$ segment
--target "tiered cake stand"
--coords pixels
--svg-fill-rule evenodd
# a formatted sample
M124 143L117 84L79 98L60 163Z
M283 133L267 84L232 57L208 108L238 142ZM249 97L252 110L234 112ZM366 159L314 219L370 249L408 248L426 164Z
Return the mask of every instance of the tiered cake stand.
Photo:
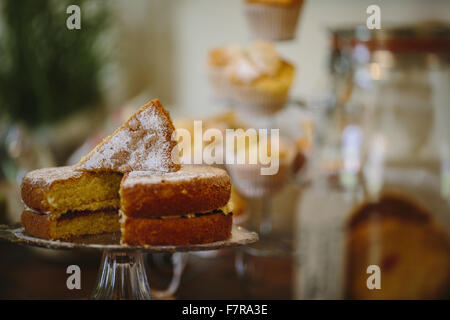
M143 256L144 254L161 253L168 253L211 250L241 246L253 243L258 240L258 235L241 227L233 226L231 239L206 244L173 246L130 246L120 245L120 233L116 233L78 238L69 242L46 240L28 236L22 228L0 228L0 238L20 245L42 247L50 249L60 249L73 250L77 249L90 250L102 250L103 254L96 285L90 299L124 299L145 300L152 299L151 291L147 278Z

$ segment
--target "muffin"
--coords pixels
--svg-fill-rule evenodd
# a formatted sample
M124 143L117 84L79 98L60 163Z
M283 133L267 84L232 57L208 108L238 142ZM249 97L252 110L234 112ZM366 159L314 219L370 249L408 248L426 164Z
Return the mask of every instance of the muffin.
M251 34L253 38L267 40L290 40L294 38L298 19L305 0L244 0L244 11Z
M210 51L207 64L208 76L216 98L225 100L238 108L239 112L249 115L265 116L273 114L277 112L285 106L288 99L289 92L294 78L295 69L293 65L281 58L272 43L256 41L245 47L240 47L235 45L219 48L215 48Z

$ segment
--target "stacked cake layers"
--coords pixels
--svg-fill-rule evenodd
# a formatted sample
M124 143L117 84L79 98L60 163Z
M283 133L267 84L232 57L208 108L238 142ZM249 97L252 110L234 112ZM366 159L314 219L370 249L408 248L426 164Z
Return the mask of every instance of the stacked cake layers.
M232 223L231 210L227 204L230 198L231 188L230 178L224 170L206 166L184 166L178 171L169 173L136 171L125 174L120 190L121 200L121 215L122 243L134 245L176 245L205 243L227 239L230 235Z
M205 166L188 166L182 167L174 160L177 155L176 142L172 139L174 128L169 115L158 100L153 100L141 108L120 127L82 159L76 166L40 169L27 173L22 182L22 199L26 206L22 216L22 223L27 233L33 236L48 239L66 239L86 235L122 231L122 243L133 245L171 245L204 243L227 239L231 234L232 220L228 204L231 190L230 178L224 170Z
M80 172L71 167L47 168L29 172L22 181L22 197L26 207L22 215L22 223L29 235L49 239L66 239L83 235L122 231L122 243L136 245L168 245L203 243L227 239L230 235L232 220L228 203L231 191L230 179L224 170L205 166L184 166L179 171L168 173L156 171L131 171L122 178L122 174L113 172Z
M74 167L60 167L58 168L48 168L32 171L26 174L22 182L21 192L23 201L26 206L22 215L22 223L28 234L41 238L52 239L63 239L88 234L120 231L118 211L120 206L119 191L122 174L111 172L83 172L75 171Z

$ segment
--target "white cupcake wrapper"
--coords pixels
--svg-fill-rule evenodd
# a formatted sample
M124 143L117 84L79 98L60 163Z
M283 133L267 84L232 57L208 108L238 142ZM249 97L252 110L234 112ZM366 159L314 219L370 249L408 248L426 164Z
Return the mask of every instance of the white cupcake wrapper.
M229 94L229 80L224 77L224 73L222 69L219 68L209 67L207 71L207 74L209 82L212 92L214 98L218 100L227 100L227 98Z
M261 197L277 193L279 191L284 187L291 173L291 165L280 165L278 173L274 175L261 175L260 168L262 167L258 165L228 165L227 168L234 185L240 193L250 198L254 198Z
M264 40L290 40L294 38L298 19L303 3L299 3L288 7L249 3L244 3L244 10L248 25L253 38Z
M284 108L288 100L288 91L281 93L275 94L258 90L250 86L245 86L235 85L231 84L229 89L230 91L229 96L231 101L237 108L239 112L250 115L263 116L271 115L279 111Z

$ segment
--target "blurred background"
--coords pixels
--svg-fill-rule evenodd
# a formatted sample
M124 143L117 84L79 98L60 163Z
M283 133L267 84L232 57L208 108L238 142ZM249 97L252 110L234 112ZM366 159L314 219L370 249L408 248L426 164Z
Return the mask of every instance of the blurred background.
M450 206L450 3L444 0L397 0L393 1L331 0L292 1L296 15L278 22L275 10L281 1L205 0L55 1L1 0L0 5L0 224L11 225L19 222L23 206L20 199L20 182L26 172L37 168L73 164L149 99L158 98L170 112L177 127L191 128L193 120L204 120L204 126L217 128L256 127L279 128L288 154L279 174L269 181L255 181L250 169L227 167L234 183L233 197L236 204L235 222L261 232L263 241L253 247L202 254L190 254L179 289L173 298L361 299L434 299L450 297ZM100 256L92 253L29 249L0 242L0 298L86 299L94 285ZM217 96L217 79L213 77L212 48L245 48L256 40L268 41L277 59L290 65L294 73L283 98L260 91L258 80L228 84L222 97ZM163 288L171 276L170 256L149 257L149 279L152 286ZM82 291L69 291L65 285L65 267L77 263L83 271ZM382 290L370 290L366 287L367 265L379 265L382 271ZM366 27L367 7L373 3L381 8L381 30L369 31ZM68 30L66 7L75 3L81 7L81 30ZM283 81L281 72L262 76L272 87ZM271 33L279 22L288 34ZM253 99L253 91L265 100ZM254 108L268 111L253 113Z

